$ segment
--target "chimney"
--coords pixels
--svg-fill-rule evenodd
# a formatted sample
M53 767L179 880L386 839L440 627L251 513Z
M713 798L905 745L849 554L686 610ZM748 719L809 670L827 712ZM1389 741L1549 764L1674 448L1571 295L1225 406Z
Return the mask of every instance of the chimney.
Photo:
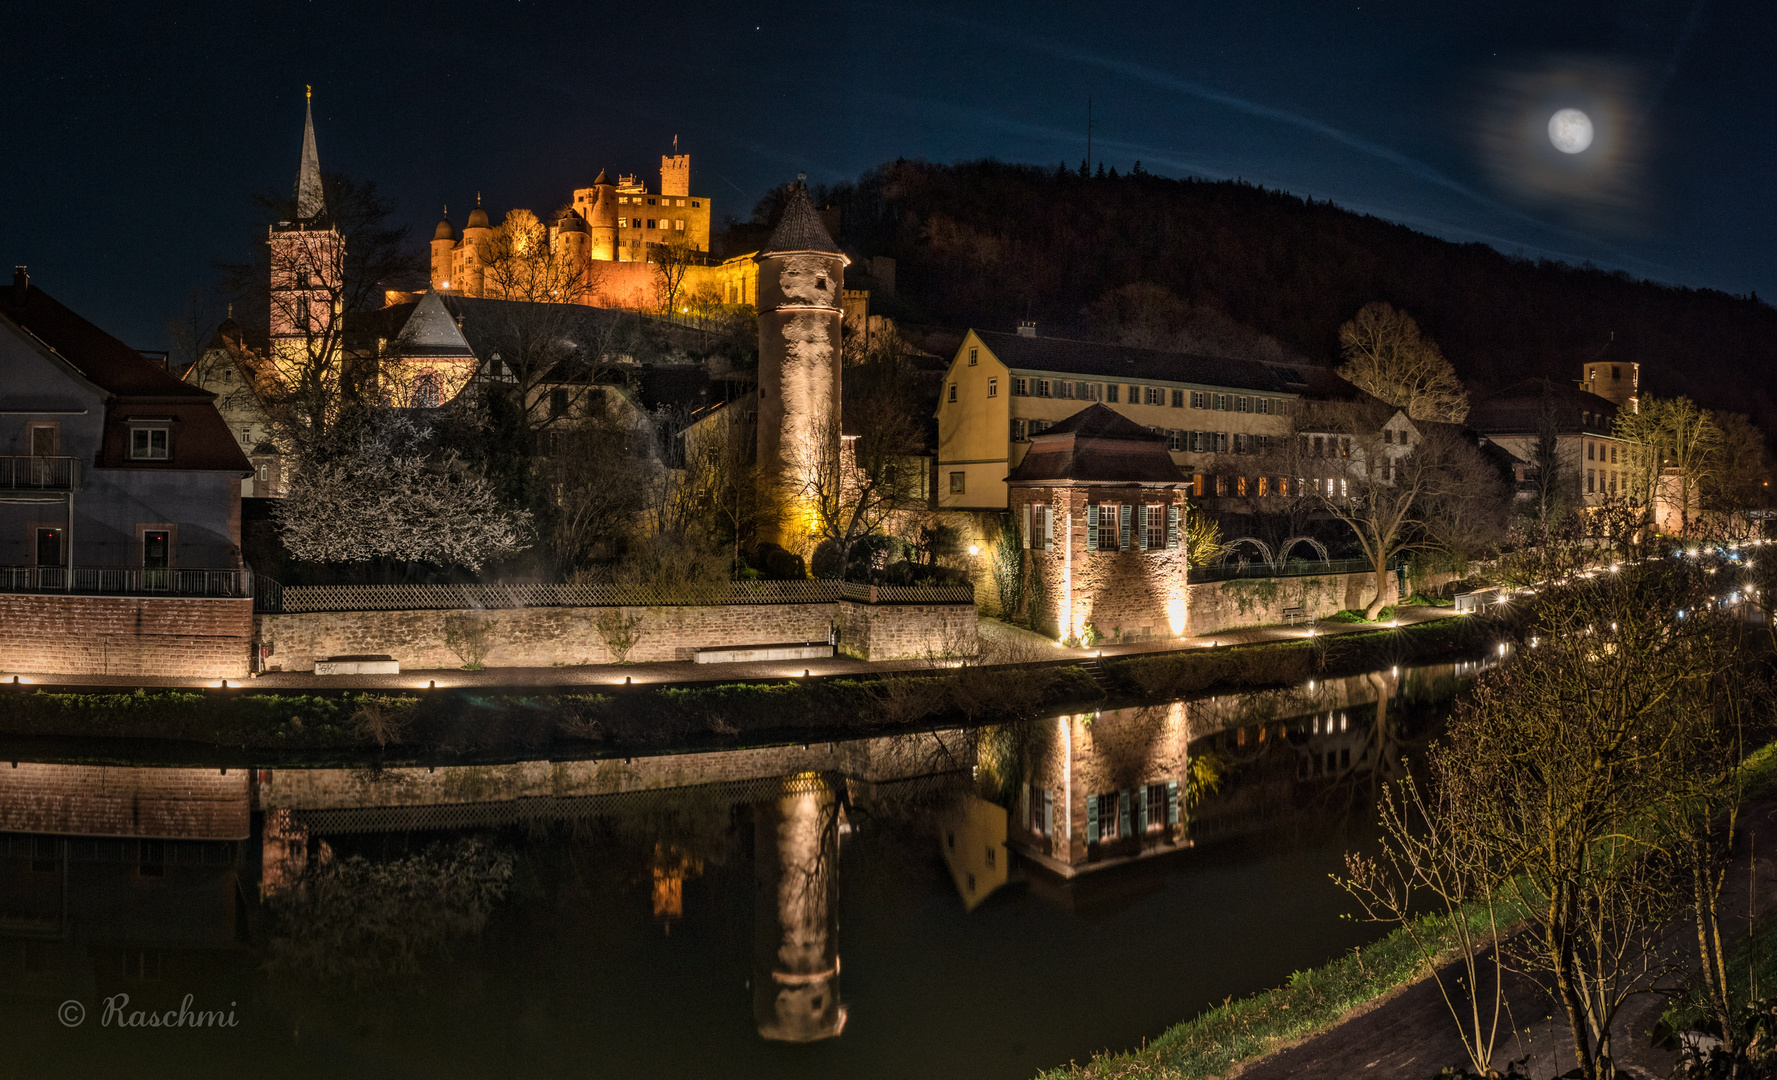
M29 278L26 266L19 265L15 267L15 275L13 285L12 301L15 306L22 307L27 304L29 289Z
M1035 338L1037 336L1036 323L1032 320L1022 320L1017 327L1017 332L1018 336Z

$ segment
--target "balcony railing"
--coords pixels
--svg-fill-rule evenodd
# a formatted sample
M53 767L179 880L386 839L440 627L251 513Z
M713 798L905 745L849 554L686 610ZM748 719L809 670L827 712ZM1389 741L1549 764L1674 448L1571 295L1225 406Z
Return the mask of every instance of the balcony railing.
M206 597L217 598L247 598L253 595L252 572L245 569L158 569L91 567L0 567L0 593L61 593L85 595Z
M79 459L68 457L0 456L0 491L29 490L52 492L66 492L78 490L81 483L81 472Z

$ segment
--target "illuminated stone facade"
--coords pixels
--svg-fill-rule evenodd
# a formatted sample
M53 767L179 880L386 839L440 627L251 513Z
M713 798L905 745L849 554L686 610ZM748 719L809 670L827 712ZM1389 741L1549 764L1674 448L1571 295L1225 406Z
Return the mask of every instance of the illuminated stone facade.
M1010 504L1026 555L1031 625L1059 639L1079 642L1136 640L1179 636L1187 632L1187 551L1181 539L1188 482L1172 462L1162 440L1101 405L1094 405L1035 437L1026 457L1008 479Z
M805 489L813 470L837 467L840 436L842 342L841 338L843 275L849 261L824 227L800 184L786 206L782 220L757 261L760 350L757 460L770 478L792 496ZM791 548L808 529L806 515L793 513L790 523L769 540Z

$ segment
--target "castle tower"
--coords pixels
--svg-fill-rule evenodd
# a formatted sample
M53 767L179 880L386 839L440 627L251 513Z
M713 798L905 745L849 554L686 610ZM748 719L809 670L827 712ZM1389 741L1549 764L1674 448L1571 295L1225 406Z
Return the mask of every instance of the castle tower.
M344 244L327 216L312 113L312 88L308 88L305 104L305 121L292 220L280 221L269 229L269 330L274 364L283 378L292 385L310 378L317 371L332 371L331 359L339 348L340 315L344 270Z
M843 272L849 261L825 229L800 179L791 194L780 222L756 261L760 344L759 360L758 461L767 478L780 484L793 503L792 523L767 539L786 547L812 533L808 507L798 505L811 477L837 465L840 446Z
M430 268L431 288L435 291L446 291L454 288L452 277L452 258L456 243L455 232L448 219L448 209L446 206L445 215L436 226L430 246Z
M590 245L590 259L597 261L615 261L617 257L617 215L615 186L608 181L605 172L601 170L589 194L591 201L582 212L589 227Z
M458 253L456 273L459 281L456 291L471 297L483 296L485 267L491 260L491 242L492 230L487 213L481 206L478 192L476 208L468 215Z
M1593 361L1583 364L1579 384L1582 389L1611 401L1621 409L1638 412L1639 377L1639 362L1619 362L1609 363Z
M587 223L579 214L570 208L563 211L552 228L551 255L567 272L563 275L569 288L560 299L564 302L579 302L590 281L590 257L591 235Z
M660 194L664 196L685 197L690 196L690 156L674 154L662 156Z

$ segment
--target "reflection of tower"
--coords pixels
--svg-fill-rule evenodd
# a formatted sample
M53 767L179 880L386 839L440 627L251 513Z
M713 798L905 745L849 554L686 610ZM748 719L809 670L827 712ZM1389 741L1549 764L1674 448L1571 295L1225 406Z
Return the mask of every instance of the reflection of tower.
M769 482L777 483L792 497L806 489L810 474L837 466L840 440L841 390L841 302L844 268L849 262L822 223L800 181L791 192L780 223L756 261L758 265L759 357L758 461ZM792 527L766 539L782 544L786 536L809 532L805 514L798 512Z
M818 774L806 773L786 778L779 799L755 805L755 965L753 984L755 1022L762 1037L775 1041L810 1042L840 1035L848 1016L839 999L839 961L837 939L838 802L834 791Z

